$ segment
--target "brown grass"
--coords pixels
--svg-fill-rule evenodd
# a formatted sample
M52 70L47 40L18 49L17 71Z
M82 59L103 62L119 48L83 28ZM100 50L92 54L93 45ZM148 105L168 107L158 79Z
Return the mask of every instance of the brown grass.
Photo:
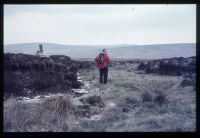
M65 131L70 131L76 127L76 124L74 123L76 119L73 115L73 111L74 109L69 98L62 97L56 96L57 97L50 98L44 101L43 103L39 104L31 104L21 103L14 100L7 101L5 104L4 111L4 130L5 132L9 131L20 132L39 132L43 131L47 132L52 131L56 132Z

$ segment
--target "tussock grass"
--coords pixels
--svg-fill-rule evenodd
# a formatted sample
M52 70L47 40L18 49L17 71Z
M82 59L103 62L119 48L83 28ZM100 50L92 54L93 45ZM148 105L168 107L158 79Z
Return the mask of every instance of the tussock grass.
M73 106L69 98L70 97L56 96L55 97L49 98L45 100L42 104L42 106L46 109L51 110L49 111L54 111L60 114L66 115L70 114L73 110L74 107Z
M26 115L25 109L26 111L27 109L27 107L21 103L14 100L9 100L8 104L5 106L7 106L6 109L4 107L4 129L8 130L17 131L25 131L27 130L23 127L26 126L27 126L27 124L28 120L24 120L24 118L28 118L30 114L28 111Z
M106 122L104 123L109 123L107 122L112 123L113 123L126 118L127 116L126 115L120 108L116 107L114 108L112 108L108 110L105 112L104 111L104 116L101 121Z
M100 96L95 95L93 96L88 97L84 98L82 98L79 100L85 104L89 104L93 106L96 106L101 107L105 106L105 104Z
M167 95L162 92L161 92L159 93L158 93L154 100L155 103L159 105L160 105L164 104L168 102L168 98Z
M152 102L154 98L154 93L153 93L148 90L146 92L145 90L142 94L142 101L145 102Z
M106 111L102 114L102 118L101 119L97 121L89 120L84 120L80 121L80 126L79 124L78 129L79 131L94 132L92 131L99 132L106 132L108 129L113 127L118 121L126 119L127 117L126 113L125 113L121 110L118 108L113 108L111 109L110 109Z
M14 100L7 102L4 108L4 131L25 132L38 132L42 131L49 132L53 131L55 132L66 131L70 131L78 125L74 123L76 119L75 118L73 114L74 109L73 106L70 101L69 98L56 96L55 97L47 99L41 104L36 104L32 105L24 103L18 102Z
M154 103L158 105L162 105L168 103L168 96L165 91L165 90L160 91L159 89L155 89L154 87L154 89L150 87L148 87L143 90L145 91L143 91L141 96L142 102L150 102Z
M132 96L128 96L130 97L126 97L120 100L117 105L121 110L121 111L125 112L129 112L129 111L134 109L136 107L141 105L139 104L141 104L139 100Z

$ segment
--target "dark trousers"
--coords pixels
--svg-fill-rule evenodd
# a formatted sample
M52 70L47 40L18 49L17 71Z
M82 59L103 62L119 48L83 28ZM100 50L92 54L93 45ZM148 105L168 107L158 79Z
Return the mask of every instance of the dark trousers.
M106 84L107 83L108 73L108 67L104 68L101 68L99 69L100 73L100 82ZM104 81L103 82L103 80L104 80Z

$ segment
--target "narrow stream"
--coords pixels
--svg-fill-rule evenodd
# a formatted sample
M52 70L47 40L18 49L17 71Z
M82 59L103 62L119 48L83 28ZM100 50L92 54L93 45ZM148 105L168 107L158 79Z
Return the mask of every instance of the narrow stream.
M69 94L57 93L55 94L50 94L42 95L38 95L32 98L28 97L19 97L15 98L16 100L27 103L35 103L42 102L44 99L56 96L66 96ZM77 72L78 80L76 81L79 81L83 83L84 85L80 87L82 88L78 89L71 89L75 92L74 93L82 94L80 95L88 93L88 89L90 85L89 82L84 82L81 78L80 74L78 73ZM73 98L72 100L75 98L71 97Z
M76 81L79 81L83 83L85 85L80 87L82 88L78 89L71 89L76 93L80 93L81 94L88 93L88 90L86 89L88 89L90 85L89 82L83 81L81 78L80 74L78 73L77 72L78 80Z

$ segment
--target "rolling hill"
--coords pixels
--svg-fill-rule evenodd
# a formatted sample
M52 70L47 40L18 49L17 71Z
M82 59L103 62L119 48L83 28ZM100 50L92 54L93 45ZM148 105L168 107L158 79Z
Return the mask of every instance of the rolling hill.
M196 54L196 44L194 43L189 43L167 44L145 45L134 45L129 44L113 45L95 45L97 46L91 45L65 45L46 43L41 43L41 44L43 44L45 54L48 55L66 55L71 57L72 58L94 58L100 52L102 48L107 48L109 54L111 58L121 58L130 59L134 58L151 59L171 58L174 57L186 57L195 56ZM4 48L4 53L20 53L31 54L35 54L39 48L38 44L39 46L40 43L23 43L19 44L13 44L5 45Z

